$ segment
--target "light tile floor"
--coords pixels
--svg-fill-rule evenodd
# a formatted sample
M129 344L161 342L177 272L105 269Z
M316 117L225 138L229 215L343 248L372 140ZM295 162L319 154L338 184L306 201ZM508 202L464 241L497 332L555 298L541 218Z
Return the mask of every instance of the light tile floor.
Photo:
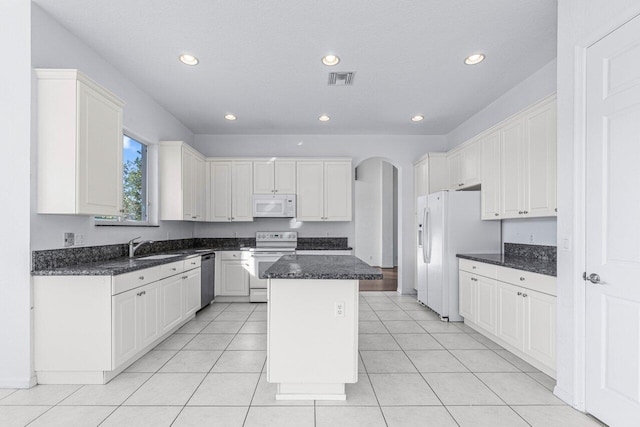
M0 426L204 426L318 426L391 426L474 426L581 426L601 426L598 422L565 405L551 393L555 381L461 323L444 323L432 312L419 305L413 296L402 296L392 292L362 292L360 299L360 371L358 383L347 386L347 402L275 401L275 385L266 382L266 304L215 303L106 385L41 385L28 390L0 390Z

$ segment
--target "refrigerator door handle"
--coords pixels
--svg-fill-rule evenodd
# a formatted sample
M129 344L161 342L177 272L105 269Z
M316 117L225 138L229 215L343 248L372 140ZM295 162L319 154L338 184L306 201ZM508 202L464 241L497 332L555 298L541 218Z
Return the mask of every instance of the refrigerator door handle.
M424 241L422 247L422 251L425 255L424 262L427 264L431 262L431 222L429 219L429 209L424 209L424 223L425 233Z
M423 244L422 248L423 252L423 259L425 263L430 263L430 258L431 236L429 222L429 212L427 208L425 208L424 213L423 223L423 227L425 235L423 239Z

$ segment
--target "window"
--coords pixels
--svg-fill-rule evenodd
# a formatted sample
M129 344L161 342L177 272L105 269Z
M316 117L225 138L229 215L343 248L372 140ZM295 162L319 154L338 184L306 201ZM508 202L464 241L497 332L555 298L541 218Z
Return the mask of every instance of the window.
M117 217L113 216L106 216L96 217L96 223L99 225L148 225L147 178L147 145L139 141L128 135L124 134L123 137L123 214Z

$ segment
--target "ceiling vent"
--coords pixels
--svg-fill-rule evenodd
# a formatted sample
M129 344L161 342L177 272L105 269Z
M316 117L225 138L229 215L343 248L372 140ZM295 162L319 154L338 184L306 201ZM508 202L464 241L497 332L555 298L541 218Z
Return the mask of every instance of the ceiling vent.
M353 85L353 81L355 76L355 72L330 72L329 75L328 84L334 86L342 86Z

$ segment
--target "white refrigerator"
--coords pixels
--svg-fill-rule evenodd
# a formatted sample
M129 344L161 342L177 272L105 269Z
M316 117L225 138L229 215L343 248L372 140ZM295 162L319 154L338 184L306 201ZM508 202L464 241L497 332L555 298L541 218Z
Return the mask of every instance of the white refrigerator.
M458 266L457 253L501 253L501 221L481 221L481 200L479 191L442 191L426 196L420 196L417 201L418 228L417 273L417 281L418 301L439 314L442 320L459 321L463 320L459 313Z

